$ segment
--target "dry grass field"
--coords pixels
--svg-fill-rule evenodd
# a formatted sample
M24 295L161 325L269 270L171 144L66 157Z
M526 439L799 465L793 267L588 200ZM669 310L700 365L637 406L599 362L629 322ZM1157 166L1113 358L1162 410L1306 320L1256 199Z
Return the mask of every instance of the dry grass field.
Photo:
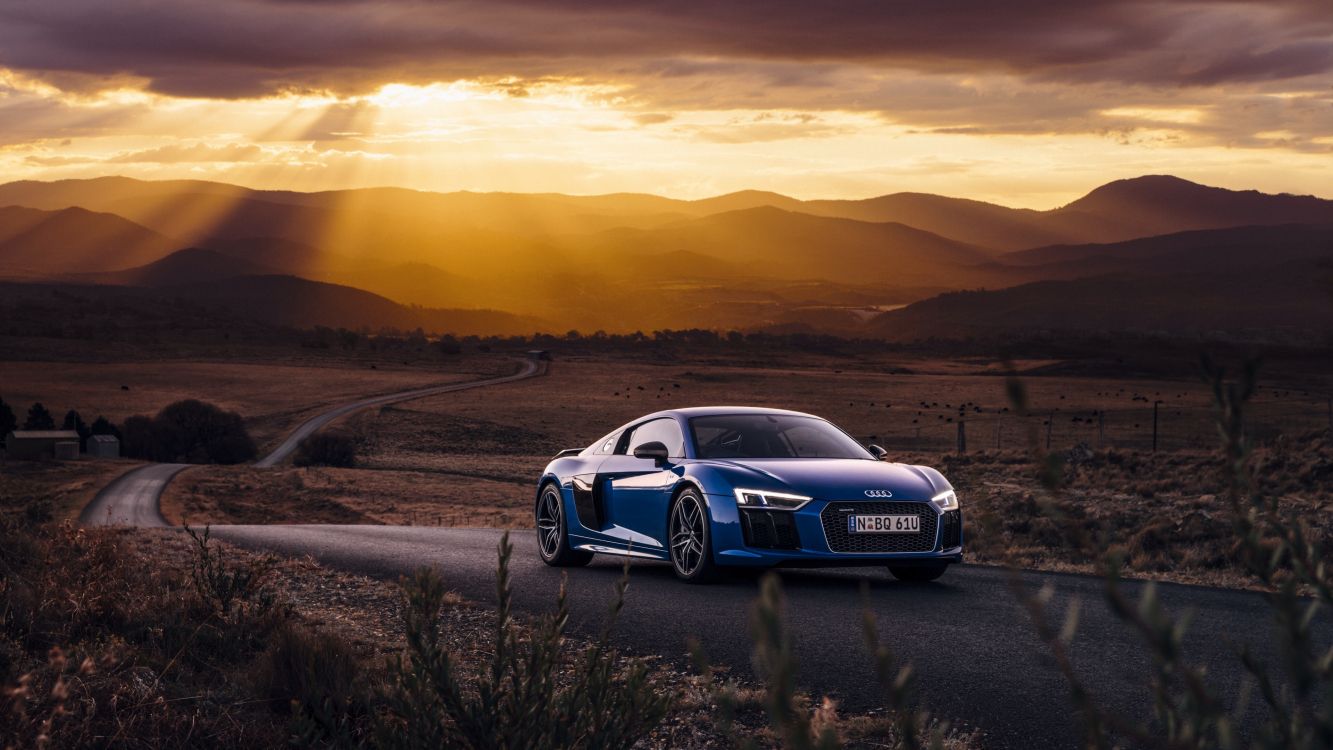
M99 491L118 476L138 466L139 462L124 460L23 462L11 461L0 463L0 507L21 508L36 521L75 518Z
M527 527L535 477L558 448L583 446L622 423L658 408L724 403L792 407L828 416L860 437L888 445L894 460L939 466L960 490L969 520L969 559L986 563L1014 562L1030 568L1095 572L1101 550L1121 551L1130 575L1197 583L1238 585L1228 507L1222 495L1219 458L1208 446L1212 439L1208 391L1191 380L1118 380L1036 374L1024 378L1034 408L1072 417L1103 409L1123 419L1151 420L1151 406L1134 397L1171 398L1172 410L1162 408L1159 452L1124 430L1104 429L1102 448L1097 448L1096 422L1053 421L1051 449L1066 458L1067 491L1057 499L1043 493L1026 451L1030 426L1044 447L1046 425L1040 419L1026 427L1006 411L1003 378L984 366L920 362L911 367L845 370L826 367L779 368L561 360L542 379L438 396L357 414L344 425L363 445L356 469L309 468L262 472L242 467L202 467L188 470L169 489L163 507L169 519L194 523L371 523L460 526ZM1318 533L1333 534L1333 449L1324 432L1309 431L1269 439L1257 454L1265 489L1308 519ZM1259 420L1300 404L1298 394L1269 390L1258 396ZM954 445L959 404L969 420L968 453L959 456ZM995 423L1000 425L1001 449L994 448ZM1080 536L1097 549L1076 549ZM1048 363L1022 363L1038 370ZM1278 419L1267 430L1276 436Z
M39 400L60 420L68 409L76 409L89 423L99 413L118 423L131 414L153 414L174 401L191 398L210 402L241 414L260 448L270 447L284 432L320 409L360 397L470 379L513 370L512 360L497 356L472 355L435 362L404 365L327 362L316 364L295 364L260 361L234 362L159 360L106 363L82 366L66 362L0 361L0 394L21 418L30 404Z

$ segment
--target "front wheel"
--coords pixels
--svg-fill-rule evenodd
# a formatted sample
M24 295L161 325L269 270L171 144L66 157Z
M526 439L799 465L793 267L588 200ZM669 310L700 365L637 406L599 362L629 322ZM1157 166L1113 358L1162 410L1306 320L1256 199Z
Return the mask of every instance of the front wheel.
M888 566L889 571L897 580L907 582L927 582L936 580L944 574L948 567L947 563L910 566Z
M713 560L711 545L711 529L706 504L696 491L688 489L680 493L672 508L668 524L671 562L678 578L691 583L702 583L710 581L716 576L717 567Z
M593 559L593 553L569 548L564 505L559 488L553 483L549 483L543 488L536 505L535 517L540 555L546 564L558 567L585 566Z

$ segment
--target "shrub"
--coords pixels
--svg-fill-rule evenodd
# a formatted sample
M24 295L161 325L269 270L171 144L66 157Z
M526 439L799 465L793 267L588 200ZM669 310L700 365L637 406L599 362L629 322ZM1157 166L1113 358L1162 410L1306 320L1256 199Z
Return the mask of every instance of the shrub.
M235 464L250 460L256 455L256 448L238 413L226 412L214 405L196 400L190 399L174 403L164 408L153 420L153 434L154 456L158 461L174 461L183 459L193 463Z
M51 430L55 429L55 424L53 416L47 408L39 402L32 404L29 410L23 426L23 430Z
M123 441L121 430L103 416L99 415L92 423L90 429L90 435L108 435L113 436Z
M263 612L273 608L273 598L264 588L273 565L271 559L265 558L252 564L240 565L227 564L222 552L211 544L211 534L208 526L201 535L186 524L185 530L195 544L195 556L192 562L191 576L197 596L223 620L231 619L235 609L251 607Z
M61 429L75 431L79 436L81 450L86 448L86 440L91 433L90 429L76 410L69 410L64 417L62 424Z
M121 428L123 451L127 457L169 462L233 464L251 460L256 454L256 448L239 414L224 411L214 405L194 400L183 400L165 407L156 417L134 416L127 418Z
M0 397L0 439L17 428L17 419L11 407Z
M792 641L783 620L784 599L779 578L772 572L764 576L753 613L754 666L762 682L762 702L774 733L783 747L792 750L838 750L846 745L838 733L836 713L826 706L812 712L804 696L798 693L796 685L796 666ZM914 678L910 666L900 665L890 649L882 642L874 616L867 605L863 610L863 631L883 693L891 727L890 744L876 745L901 750L918 750L941 747L948 728L941 724L932 725L927 714L914 708ZM761 746L754 738L742 736L735 724L737 713L749 702L735 683L727 683L714 691L722 731L740 748L755 750ZM704 676L711 679L713 671L697 641L693 647L696 664ZM868 586L862 584L862 599L869 600Z
M236 692L231 676L251 667L285 612L271 607L263 618L236 614L259 615L258 608L234 608L231 622L222 620L194 594L187 578L171 566L156 565L137 551L134 534L110 528L81 529L67 523L57 527L20 526L12 518L0 520L0 747L44 747L52 750L91 747L277 747L282 741L280 725L267 712L245 713L250 694Z
M295 466L327 466L349 468L355 465L357 448L357 441L353 436L343 433L331 432L313 434L305 439L299 444L297 453L293 460Z
M629 569L617 584L609 619L599 639L574 660L570 673L562 676L561 666L566 663L564 631L569 614L563 583L554 612L541 618L528 636L513 622L508 564L512 551L507 532L500 543L497 579L498 605L496 636L490 665L468 689L461 684L455 658L444 643L440 628L440 610L445 597L444 583L434 571L422 569L404 583L404 619L408 649L408 660L398 659L390 665L389 713L376 726L377 743L387 748L462 747L477 750L493 748L630 748L663 719L672 700L650 677L646 665L639 661L621 662L609 646L610 632L623 605Z
M1190 662L1182 648L1186 621L1173 619L1163 608L1150 582L1137 602L1130 599L1119 584L1120 559L1113 552L1106 555L1105 595L1112 612L1139 636L1152 664L1148 690L1154 700L1154 721L1150 726L1110 711L1095 701L1087 684L1074 668L1069 645L1078 625L1078 607L1071 607L1062 626L1049 615L1043 593L1030 591L1015 574L1013 587L1068 683L1073 701L1083 720L1087 747L1133 746L1202 749L1240 747L1236 728L1252 719L1244 747L1325 750L1333 745L1333 652L1319 646L1313 630L1319 610L1333 606L1333 572L1327 564L1328 552L1299 515L1282 513L1275 496L1268 497L1256 488L1250 435L1246 433L1244 411L1255 390L1255 365L1248 362L1239 380L1227 380L1225 371L1205 358L1202 373L1213 389L1217 423L1225 457L1224 480L1230 500L1238 550L1256 581L1269 591L1267 601L1277 627L1280 673L1244 650L1237 656L1268 711L1248 717L1244 705L1229 706L1202 666ZM1022 386L1014 390L1016 403L1022 403ZM1059 485L1049 485L1052 494L1061 492Z
M325 632L315 632L294 623L285 623L276 630L261 661L256 684L259 695L268 699L275 710L292 713L291 729L297 746L338 745L354 745L364 732L365 720L371 713L370 694L365 672L350 645L339 637Z
M154 445L153 420L146 416L136 415L127 418L121 426L122 438L122 450L125 456L132 458L152 460L154 456Z

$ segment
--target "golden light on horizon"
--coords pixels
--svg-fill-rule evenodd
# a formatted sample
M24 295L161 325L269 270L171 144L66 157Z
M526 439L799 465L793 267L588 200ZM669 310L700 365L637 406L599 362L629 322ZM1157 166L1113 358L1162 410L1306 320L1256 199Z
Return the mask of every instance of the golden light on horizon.
M557 79L526 83L517 79L461 80L423 84L387 83L363 95L341 96L321 92L232 99L171 97L128 87L74 94L11 71L0 70L5 97L55 107L67 118L103 118L110 125L61 139L42 138L0 146L0 163L12 178L53 179L120 174L148 179L198 178L258 187L312 191L352 187L397 186L429 190L596 193L642 192L694 199L744 189L765 189L801 197L857 198L898 191L938 192L1022 207L1050 208L1113 178L1168 172L1214 185L1323 194L1330 166L1329 154L1267 147L1296 135L1277 128L1253 133L1254 147L1214 143L1189 129L1207 125L1213 117L1208 106L1119 106L1100 110L1110 129L1097 133L988 133L971 128L923 129L885 114L833 109L751 108L653 110L626 85Z

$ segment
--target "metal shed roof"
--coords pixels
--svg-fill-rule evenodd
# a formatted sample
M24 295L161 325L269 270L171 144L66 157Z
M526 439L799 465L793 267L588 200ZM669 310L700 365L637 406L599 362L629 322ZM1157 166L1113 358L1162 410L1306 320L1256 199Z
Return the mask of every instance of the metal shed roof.
M70 430L17 430L12 433L15 439L62 439L79 440L79 435L76 431Z

